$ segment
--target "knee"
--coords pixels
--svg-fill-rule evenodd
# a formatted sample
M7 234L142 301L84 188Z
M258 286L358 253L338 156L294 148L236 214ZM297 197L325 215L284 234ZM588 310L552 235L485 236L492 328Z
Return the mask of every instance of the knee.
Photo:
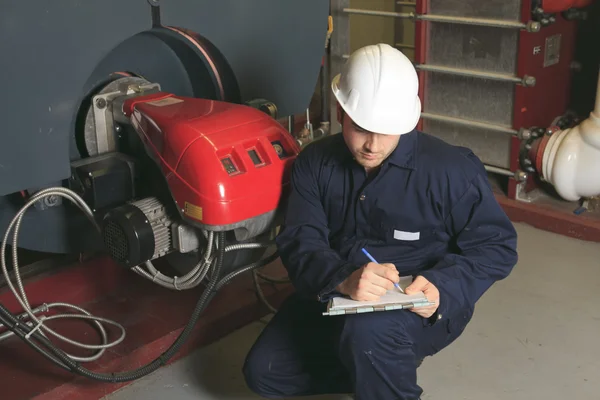
M286 397L290 394L287 382L278 372L277 360L273 360L271 349L267 348L255 347L250 352L246 358L243 366L242 371L246 385L254 393L264 398L279 399Z
M340 351L343 353L358 353L374 351L393 351L403 346L413 347L413 336L410 331L414 326L415 320L412 313L402 313L388 312L386 313L372 313L361 315L352 315L347 317L344 323L340 338Z
M246 385L250 390L259 395L265 397L270 397L266 389L270 374L269 363L269 359L267 355L253 349L248 355L245 360L242 370Z

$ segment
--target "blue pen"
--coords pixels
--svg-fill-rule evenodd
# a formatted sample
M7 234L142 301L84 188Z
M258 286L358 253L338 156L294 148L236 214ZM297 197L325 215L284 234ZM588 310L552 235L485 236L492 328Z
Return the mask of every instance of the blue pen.
M365 248L362 248L362 252L368 257L370 261L374 263L379 264L371 255ZM394 283L394 286L403 293L405 293L404 292L398 283Z

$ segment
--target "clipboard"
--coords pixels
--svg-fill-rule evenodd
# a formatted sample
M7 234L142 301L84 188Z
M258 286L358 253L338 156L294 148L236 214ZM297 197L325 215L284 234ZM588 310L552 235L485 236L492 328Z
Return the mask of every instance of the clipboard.
M378 301L358 301L345 297L335 297L328 302L327 308L323 315L329 316L387 311L425 307L434 305L434 303L429 302L423 292L411 295L405 294L394 288L381 297ZM412 276L400 277L400 285L404 291L412 282Z

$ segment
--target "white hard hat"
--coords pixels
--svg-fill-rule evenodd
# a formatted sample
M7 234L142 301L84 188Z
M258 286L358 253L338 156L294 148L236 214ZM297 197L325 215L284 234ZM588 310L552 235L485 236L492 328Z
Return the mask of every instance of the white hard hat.
M400 135L412 131L416 126L420 117L421 109L421 103L418 94L419 84L416 71L411 61L400 51L387 44L378 44L364 47L353 52L343 69L341 74L335 76L332 82L332 90L340 105L354 122L362 128L375 133L394 135Z

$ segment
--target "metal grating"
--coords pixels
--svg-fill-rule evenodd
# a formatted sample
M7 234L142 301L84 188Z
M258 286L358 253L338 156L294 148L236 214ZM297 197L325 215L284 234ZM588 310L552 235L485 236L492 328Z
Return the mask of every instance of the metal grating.
M112 258L125 263L129 256L129 244L125 233L121 226L113 221L109 221L104 230L104 236L103 238L105 246Z
M477 78L456 76L439 73L428 73L424 111L443 115L512 126L514 90L515 91L514 83L495 81Z
M466 147L472 150L482 161L485 164L508 169L510 168L511 134L488 130L480 128L475 128L456 125L438 121L424 120L424 131L445 141L451 144Z
M430 27L430 46L427 63L431 64L493 72L515 74L517 62L517 46L519 33L517 30L467 25L463 25L431 22Z

